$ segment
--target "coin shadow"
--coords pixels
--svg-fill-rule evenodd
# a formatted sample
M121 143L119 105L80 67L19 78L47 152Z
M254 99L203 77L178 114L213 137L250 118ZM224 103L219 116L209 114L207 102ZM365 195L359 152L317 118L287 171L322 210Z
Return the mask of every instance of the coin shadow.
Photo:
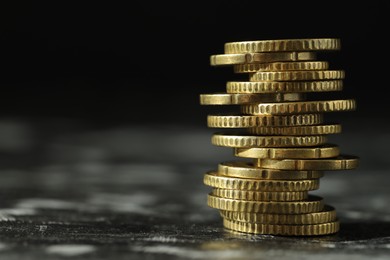
M371 222L360 222L346 223L342 223L340 230L338 233L338 240L346 240L350 241L365 240L378 239L386 237L390 237L390 222L379 221L375 222L369 221Z

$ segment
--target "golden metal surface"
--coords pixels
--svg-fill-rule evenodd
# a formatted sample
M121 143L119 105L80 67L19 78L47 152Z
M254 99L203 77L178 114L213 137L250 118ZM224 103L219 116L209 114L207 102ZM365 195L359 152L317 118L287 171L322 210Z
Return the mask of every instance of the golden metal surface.
M317 71L263 71L254 73L250 75L249 80L253 82L260 81L299 81L320 80L327 80L340 79L344 79L345 75L345 72L341 70L319 70Z
M283 115L288 114L311 113L338 112L339 111L352 111L356 109L356 104L355 100L351 99L345 100L333 100L311 101L286 102L280 103L266 103L245 105L241 106L241 111L243 114L260 115Z
M215 188L212 190L212 194L219 197L232 199L254 201L295 201L304 200L308 198L308 191L292 192L285 192L277 191L279 192L251 191L245 190L225 189Z
M251 94L239 94L217 93L213 93L211 94L200 94L200 105L237 105L257 103L268 102L274 102L295 101L301 101L306 99L304 93L273 93Z
M320 184L319 179L295 180L269 180L249 179L223 176L215 172L210 171L205 174L203 179L204 185L210 186L214 188L229 189L240 190L263 191L269 191L273 192L280 191L294 191L292 192L301 191L306 191L317 190Z
M324 206L323 198L318 196L309 195L307 200L282 202L280 201L277 202L273 201L254 201L238 200L219 197L208 193L207 202L208 206L221 210L241 212L261 213L278 214L299 214L317 212L322 210Z
M347 170L356 169L359 164L359 157L351 155L339 155L338 157L325 159L283 159L279 160L271 159L256 159L254 164L258 167L273 169L286 170L321 170L326 171Z
M213 128L224 128L226 132L217 132L212 135L211 140L212 145L233 148L235 157L252 158L254 161L226 161L218 164L218 170L205 173L203 180L205 185L212 187L212 191L208 196L208 205L219 210L225 227L235 231L248 233L290 236L312 236L332 234L339 231L340 225L335 209L329 205L325 205L322 198L310 195L309 191L318 189L320 180L326 170L350 170L358 167L360 157L341 154L339 146L327 142L328 135L342 133L341 123L324 122L324 114L328 112L337 112L352 111L356 109L356 101L352 99L326 100L307 100L309 93L323 93L343 90L344 70L336 70L329 67L329 62L316 60L319 51L333 51L341 49L340 38L308 38L306 39L287 39L229 42L224 45L224 54L210 55L210 65L215 66L232 65L235 73L248 73L249 81L230 81L226 83L226 92L200 95L200 105L240 105L238 113L207 115L207 126ZM230 128L243 128L234 132Z
M224 227L232 230L246 233L261 234L277 235L290 236L307 236L324 235L336 233L340 230L340 224L338 220L326 223L306 225L285 225L269 224L251 223L234 221L224 218L223 223Z
M235 53L260 52L269 52L292 51L323 51L332 50L330 51L340 50L341 44L340 39L334 38L309 38L307 39L287 39L265 40L247 41L229 42L224 44L224 53L228 54Z
M342 129L341 124L324 124L322 125L316 125L294 126L261 126L248 128L248 132L252 134L261 135L321 135L336 134L341 133Z
M254 158L263 159L267 158L272 159L310 159L329 158L336 157L340 155L340 150L338 146L333 144L326 144L316 147L305 147L271 148L263 148L265 147L257 148L235 148L234 155L238 157L249 158Z
M213 145L227 147L247 148L254 147L289 147L312 146L316 146L320 145L325 144L327 140L327 136L322 135L302 136L262 136L250 135L243 133L214 133L211 138L211 142Z
M220 215L224 218L229 220L243 222L267 224L296 225L304 225L317 224L331 222L336 221L337 217L336 211L334 207L325 204L323 210L318 212L309 213L301 214L271 214L267 213L265 214L242 212L228 211L220 210Z
M227 82L226 87L227 93L267 93L290 92L322 92L341 91L343 88L343 80L322 80L320 81L267 81L249 82L231 81Z
M272 53L256 53L234 54L222 54L214 55L210 56L210 65L212 66L231 65L253 63L264 63L284 61L300 61L312 60L316 59L316 53L312 52L274 52Z
M303 61L299 62L281 62L259 63L251 63L234 65L234 73L254 73L260 71L284 71L315 70L325 70L329 68L329 63L325 61Z
M299 171L277 170L267 169L261 168L254 166L252 162L236 161L232 161L228 162L223 162L218 165L218 174L231 177L258 179L281 180L289 180L312 179L316 179L320 178L324 175L322 171Z
M300 114L298 115L259 115L261 116L253 115L207 115L207 123L208 127L213 128L247 128L265 126L293 126L310 125L314 125L323 123L323 114Z

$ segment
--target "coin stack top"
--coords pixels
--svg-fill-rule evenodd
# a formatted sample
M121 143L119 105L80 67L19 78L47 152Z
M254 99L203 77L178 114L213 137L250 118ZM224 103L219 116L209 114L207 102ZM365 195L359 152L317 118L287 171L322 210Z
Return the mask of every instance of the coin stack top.
M342 153L337 145L328 142L327 135L332 134L340 134L342 130L341 124L325 122L324 114L331 112L352 111L356 109L355 99L319 100L308 100L306 93L342 91L346 71L332 69L329 61L317 60L317 52L339 51L341 47L339 38L310 38L306 39L287 39L229 42L224 44L224 53L210 56L210 66L232 66L235 73L248 74L248 81L227 81L225 92L200 94L200 105L237 105L240 109L235 113L207 115L207 127L223 129L212 134L211 141L213 145L234 149L234 155L243 159L220 163L216 169L206 172L203 180L205 185L212 187L212 191L208 195L207 204L211 207L219 210L225 228L236 231L247 233L292 236L308 236L332 234L338 232L340 227L335 208L327 204L322 197L311 195L310 191L317 190L325 171L350 170L357 168L359 163L359 157Z

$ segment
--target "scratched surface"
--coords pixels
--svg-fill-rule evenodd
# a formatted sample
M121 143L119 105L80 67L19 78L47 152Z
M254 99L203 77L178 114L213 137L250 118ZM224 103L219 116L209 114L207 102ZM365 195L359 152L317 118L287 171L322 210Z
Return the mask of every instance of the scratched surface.
M218 211L206 206L206 196L210 189L202 183L203 173L216 167L219 162L234 159L231 149L211 146L210 138L213 131L203 126L196 127L180 126L138 127L122 125L109 126L98 126L69 121L31 122L20 120L2 120L0 124L0 151L1 155L0 190L0 259L235 259L329 259L390 259L390 190L388 186L390 179L390 128L355 127L354 121L347 124L342 135L332 137L331 142L339 144L343 152L361 156L361 165L356 171L326 172L320 183L320 189L312 192L323 197L327 203L335 207L341 223L341 231L335 235L303 238L251 235L232 232L224 229Z

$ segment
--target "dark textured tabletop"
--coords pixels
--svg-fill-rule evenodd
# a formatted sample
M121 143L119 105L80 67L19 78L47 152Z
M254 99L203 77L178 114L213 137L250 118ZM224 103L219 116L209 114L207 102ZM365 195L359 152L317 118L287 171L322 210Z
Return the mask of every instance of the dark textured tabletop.
M0 123L0 150L1 154L0 195L0 259L249 259L389 259L390 255L390 171L390 128L380 120L370 119L372 124L359 125L360 119L345 121L342 134L331 136L331 142L339 144L342 153L358 155L361 159L358 170L326 172L320 183L320 188L312 193L322 196L327 203L335 207L341 223L340 232L333 235L310 237L287 237L267 235L254 235L232 232L223 228L218 211L207 206L206 197L211 188L204 185L202 179L205 172L216 168L219 162L233 159L232 149L212 146L209 140L213 131L204 125L196 126L171 125L139 126L128 125L98 126L86 123L63 120L31 121L4 118Z

